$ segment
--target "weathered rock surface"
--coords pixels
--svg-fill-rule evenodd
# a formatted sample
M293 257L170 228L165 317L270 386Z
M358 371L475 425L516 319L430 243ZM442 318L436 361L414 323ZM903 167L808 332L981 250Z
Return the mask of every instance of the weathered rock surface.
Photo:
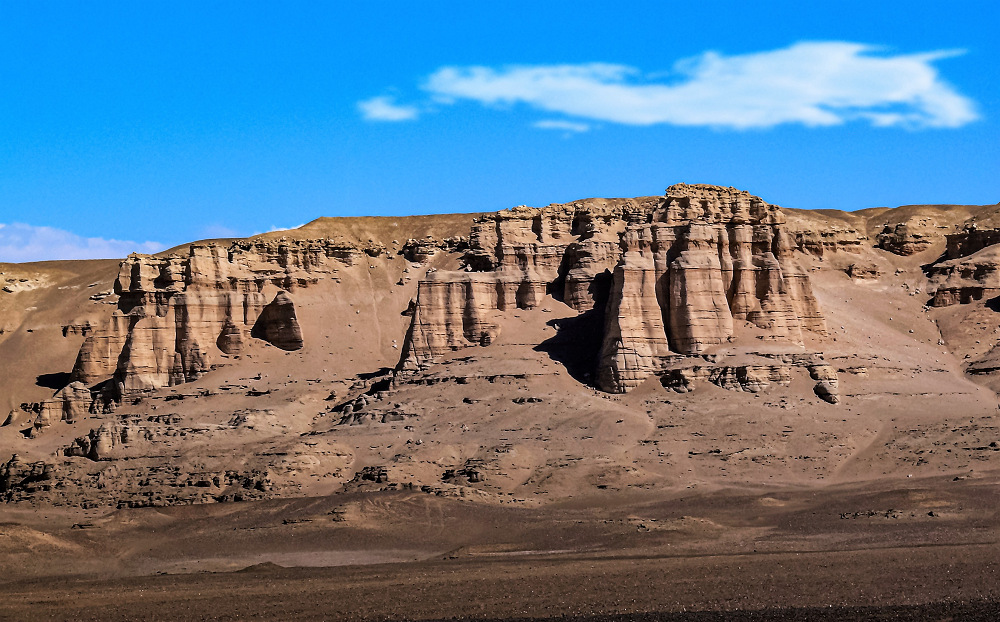
M836 371L824 361L822 355L816 353L794 354L782 354L749 352L738 355L739 362L728 356L685 357L677 359L661 376L662 385L679 393L694 391L699 382L707 382L728 390L756 393L766 391L775 385L786 386L791 385L794 369L806 370L810 378L816 382L814 389L815 394L825 401L835 404L839 402L838 377Z
M911 255L927 249L933 242L932 236L921 227L908 223L899 223L891 227L887 225L877 237L877 247L898 255Z
M12 501L82 507L134 507L329 494L354 488L422 490L429 494L481 494L500 503L538 502L587 487L635 492L691 479L730 485L734 477L857 477L856 467L879 473L914 473L913 428L935 425L918 455L961 474L996 437L994 393L986 383L1000 368L993 304L996 245L991 233L970 227L947 243L949 256L935 265L933 259L967 220L987 221L986 209L922 206L855 213L785 211L732 188L676 185L662 197L599 199L458 218L421 229L386 221L321 222L311 236L351 227L356 241L258 239L225 246L198 245L177 256L127 258L114 289L111 263L98 275L53 281L51 298L38 298L46 287L0 295L0 343L6 355L42 342L65 350L33 366L19 382L35 386L0 434L11 459L0 468L0 495ZM906 258L872 246L883 224L914 223L929 215L927 253ZM81 312L30 312L76 291ZM925 310L922 293L980 304ZM83 341L75 376L60 392L75 351ZM197 386L164 388L197 379Z
M42 461L28 462L21 459L15 454L5 463L0 464L0 498L8 502L21 497L29 497L37 492L50 489L55 484L52 470L50 465Z
M784 229L781 210L746 192L714 186L677 184L668 189L666 196L579 202L542 208L516 208L482 218L473 229L465 259L466 272L436 272L421 281L402 363L411 369L445 352L470 345L489 345L498 337L500 313L514 308L531 309L549 292L579 311L592 310L597 302L607 298L606 323L597 375L600 388L616 392L627 390L663 368L673 354L696 355L730 340L739 322L748 322L767 332L770 339L801 345L803 329L822 334L826 329L806 275L795 263L791 253L797 245Z
M847 275L853 279L862 281L867 280L877 280L882 274L878 265L872 262L866 262L864 263L852 263L845 271Z
M71 379L88 387L110 380L117 396L193 381L211 370L222 355L238 355L255 338L289 351L304 346L289 290L315 282L318 274L330 273L339 265L351 265L365 255L376 256L384 252L382 245L359 246L333 240L263 241L238 241L227 248L216 245L192 245L187 254L164 257L132 255L122 263L115 289L120 296L118 307L107 326L89 333L74 366ZM268 302L268 288L278 291Z
M1000 229L986 230L967 229L963 232L947 236L946 259L930 266L926 269L934 291L931 301L931 306L942 307L958 304L966 304L1000 295Z
M616 268L598 377L599 386L615 393L631 388L662 367L670 352L693 355L723 344L733 336L736 322L748 322L767 331L770 338L801 345L803 328L824 334L825 326L806 274L792 261L793 244L781 227L784 221L780 210L745 192L713 186L672 186L661 209L652 214L652 223L631 226L622 237L623 257Z
M1000 244L1000 229L979 229L973 223L965 226L962 232L945 235L946 245L945 259L951 260L971 255L989 246Z
M40 413L34 424L40 427L58 421L73 421L83 417L89 413L93 400L91 391L83 382L75 381L55 393L52 398L42 403Z
M405 344L403 363L412 368L442 353L471 345L490 345L499 333L498 313L517 308L528 309L536 307L545 295L552 294L580 312L590 309L601 296L600 288L608 285L599 279L602 274L609 276L620 255L619 240L629 218L649 213L660 200L654 197L633 199L596 199L542 208L519 207L480 217L471 231L468 250L463 257L464 271L430 273L419 284L411 329Z
M813 256L821 258L833 253L844 252L854 254L861 253L866 246L870 246L869 238L865 233L845 222L839 222L833 219L825 220L818 219L815 213L809 213L802 210L789 210L788 219L786 226L789 235L798 249Z
M469 238L465 236L454 236L439 240L431 236L421 239L409 238L403 245L401 250L403 257L409 261L420 263L424 263L439 252L462 252L469 249Z
M264 307L254 324L250 336L261 339L283 350L290 351L298 350L303 347L303 341L301 329L298 323L293 302L286 292L280 291L269 304ZM219 339L223 340L227 328L231 336L234 331L241 336L236 327L230 320Z

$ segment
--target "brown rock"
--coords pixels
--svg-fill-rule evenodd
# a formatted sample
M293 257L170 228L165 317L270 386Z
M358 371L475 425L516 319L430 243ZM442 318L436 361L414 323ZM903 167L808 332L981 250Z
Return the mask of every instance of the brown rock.
M826 328L806 275L791 258L795 242L784 230L781 210L746 192L714 186L678 184L669 188L666 196L579 202L542 208L519 207L482 218L473 230L464 262L472 272L435 272L420 283L410 333L403 351L402 366L412 368L454 348L491 343L499 331L498 311L535 307L548 292L582 312L604 297L600 288L610 285L604 337L597 370L598 386L608 391L623 392L664 367L676 355L698 354L727 342L734 334L736 322L749 322L769 332L773 339L801 345L803 328L823 334Z
M331 240L243 240L226 247L213 244L191 246L187 254L164 257L132 255L122 263L114 289L120 296L118 307L106 327L92 331L81 348L71 378L90 387L112 378L120 396L191 381L208 372L222 354L239 355L255 336L289 351L302 347L302 336L289 295L282 291L268 304L264 291L268 286L286 289L314 283L317 274L331 273L339 265L356 263L360 257L380 255L385 248L375 243L360 245Z

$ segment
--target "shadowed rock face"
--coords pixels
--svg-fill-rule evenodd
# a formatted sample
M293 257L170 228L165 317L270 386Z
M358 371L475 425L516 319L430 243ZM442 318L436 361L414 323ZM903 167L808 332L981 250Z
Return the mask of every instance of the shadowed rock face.
M411 369L442 353L470 345L488 345L499 335L499 314L512 308L532 308L549 292L581 312L594 306L598 274L613 273L597 377L600 388L613 392L626 391L660 370L677 355L696 355L728 342L739 322L748 322L763 330L773 340L801 346L803 329L823 334L826 329L807 276L790 257L796 243L785 229L781 210L746 192L717 186L677 184L669 188L665 197L588 201L537 209L517 208L486 217L475 226L465 261L468 272L436 272L421 282L403 366Z
M296 317L295 309L291 299L287 293L282 291L264 308L254 325L250 335L256 338L262 339L283 350L290 351L301 349L303 345L302 333Z

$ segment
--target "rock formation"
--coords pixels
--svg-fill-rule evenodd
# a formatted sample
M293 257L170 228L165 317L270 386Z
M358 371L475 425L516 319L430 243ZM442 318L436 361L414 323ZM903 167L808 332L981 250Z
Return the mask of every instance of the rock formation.
M237 355L255 338L289 351L301 348L304 344L289 290L315 282L319 274L331 272L338 265L350 265L364 255L377 256L385 251L379 244L362 246L332 240L260 241L241 241L226 247L213 244L191 246L186 255L155 256L131 255L122 263L115 287L120 299L108 326L88 332L71 375L76 386L89 387L110 380L115 397L195 380L213 368L222 355ZM277 292L269 301L268 288Z
M669 188L665 197L580 202L537 209L520 207L483 218L474 228L465 258L466 272L436 272L420 283L403 365L411 369L440 354L469 345L490 345L499 332L499 314L511 308L532 308L549 292L581 312L594 307L595 303L607 297L606 324L597 375L599 387L612 392L625 391L662 369L677 355L696 355L728 342L739 324L748 322L764 330L770 339L801 345L803 329L822 334L826 330L807 276L791 258L795 242L784 229L781 210L746 192L714 186L677 184Z
M72 422L88 414L92 401L92 395L90 390L83 382L75 381L55 393L53 397L41 404L41 411L35 422L36 426L41 427L61 420Z
M881 270L877 264L870 262L863 263L852 263L845 271L848 276L855 280L861 281L870 280L877 280L881 275Z
M648 214L660 200L653 198L590 200L541 208L519 207L484 216L474 225L463 260L466 270L454 272L437 271L429 273L419 284L411 328L404 347L403 365L411 369L444 352L471 345L489 345L499 334L498 313L516 308L533 309L546 294L552 294L579 311L589 310L600 297L599 275L608 273L618 260L620 232L625 228L627 214Z
M945 259L951 260L971 255L989 246L1000 244L1000 229L979 229L973 224L969 224L959 233L945 235L946 245Z
M790 218L786 228L797 249L814 256L822 258L831 253L844 252L854 254L861 253L865 247L868 237L850 225L837 222L815 222L814 214L805 214L809 218L800 218L803 214L803 210L798 210L794 217Z
M942 307L957 304L966 304L1000 295L1000 245L1000 229L984 230L968 229L964 232L946 236L947 244L946 259L927 267L927 273L935 290L930 304L935 307Z
M966 411L993 418L1000 359L993 297L1000 296L1000 233L996 207L909 206L899 211L876 208L854 212L783 210L733 188L678 184L659 197L600 199L436 220L420 229L391 219L329 220L288 236L344 236L354 239L247 240L228 245L196 244L177 255L131 256L121 264L116 284L111 262L50 277L50 286L0 293L0 347L10 362L30 344L49 344L51 356L23 362L31 368L14 385L31 391L7 404L0 469L0 495L9 500L82 507L134 507L329 494L342 490L404 488L445 495L483 494L502 503L560 491L570 481L622 490L671 485L686 479L722 482L744 466L775 480L789 473L824 478L869 446L881 471L914 468L913 460L893 466L895 448L919 422L909 413L956 413L963 427L941 425L952 451L919 454L965 471L973 453L996 439L996 427L980 428L985 440L966 438ZM74 371L67 381L68 350L81 344ZM815 287L830 316L825 321L811 288ZM197 378L200 386L162 390Z

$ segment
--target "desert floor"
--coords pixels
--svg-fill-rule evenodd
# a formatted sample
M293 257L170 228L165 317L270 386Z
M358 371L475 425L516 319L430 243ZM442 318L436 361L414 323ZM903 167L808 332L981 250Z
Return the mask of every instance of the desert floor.
M681 491L656 498L611 494L539 507L505 507L414 492L358 493L315 498L98 512L0 509L0 620L239 619L329 619L333 620L566 618L585 620L852 620L995 619L1000 613L1000 503L997 477L982 475L972 478L934 477L821 488Z

